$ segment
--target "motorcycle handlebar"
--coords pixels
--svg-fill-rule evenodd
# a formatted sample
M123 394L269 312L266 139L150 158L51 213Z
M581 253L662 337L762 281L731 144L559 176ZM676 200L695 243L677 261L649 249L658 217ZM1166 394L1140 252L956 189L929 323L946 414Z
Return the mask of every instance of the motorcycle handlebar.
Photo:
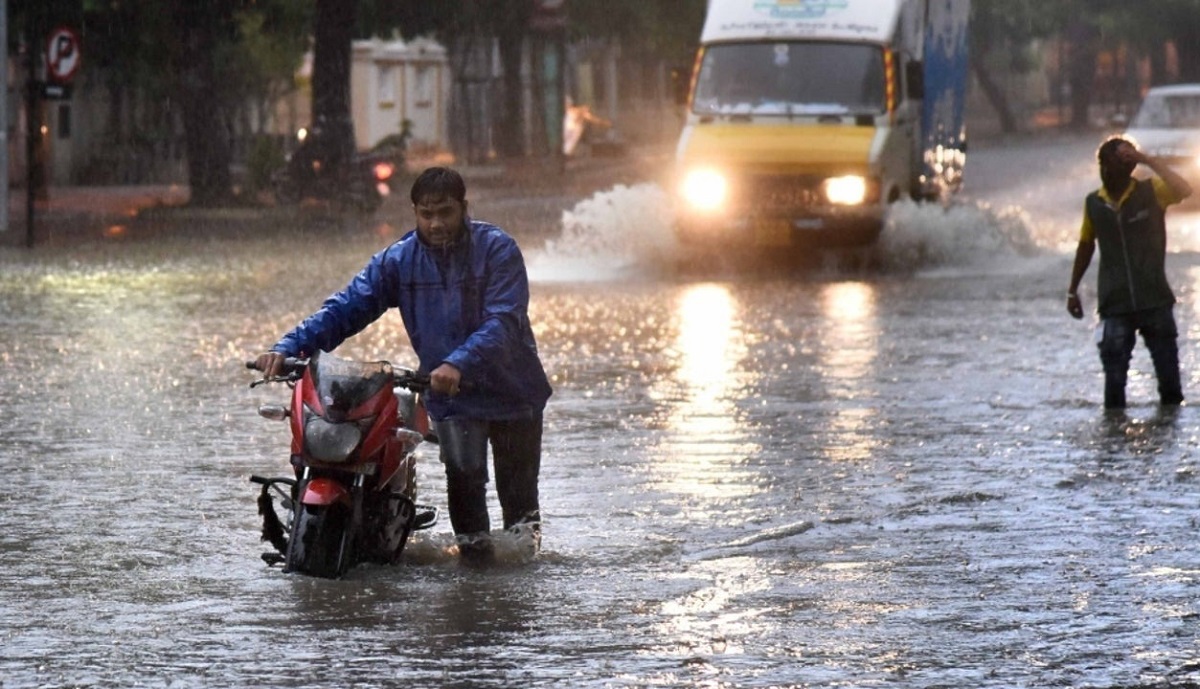
M427 392L430 385L430 375L409 369L396 367L393 371L394 385L419 393ZM251 388L269 382L287 382L297 380L308 363L308 358L287 357L284 361L283 367L284 375L271 378L264 378L252 383ZM259 370L256 360L249 360L244 362L246 368L252 370Z
M283 368L286 370L291 370L300 369L307 365L308 359L304 358L288 357L284 361ZM258 370L257 360L248 360L244 362L245 368L252 370Z
M424 392L429 389L430 379L429 375L406 369L398 368L393 370L393 378L396 385L418 393Z
M298 380L308 362L307 358L287 357L284 361L282 369L284 373L279 376L269 378L265 377L250 384L251 388L270 382L290 382ZM249 360L244 362L246 368L252 370L260 370L256 360Z

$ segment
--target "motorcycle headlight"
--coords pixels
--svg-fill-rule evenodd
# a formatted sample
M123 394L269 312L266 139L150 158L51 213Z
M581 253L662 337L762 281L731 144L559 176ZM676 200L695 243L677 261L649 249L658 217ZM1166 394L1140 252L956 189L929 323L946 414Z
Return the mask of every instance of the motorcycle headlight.
M728 192L728 183L725 177L719 172L710 168L690 170L684 178L681 187L682 195L689 205L699 210L710 211L721 207L725 202Z
M332 463L345 462L357 448L362 438L362 432L357 423L332 423L318 416L313 416L308 421L305 428L305 444L309 455L318 461Z
M826 198L830 203L838 205L859 205L865 200L867 193L867 182L863 177L855 175L849 175L825 180L822 186Z

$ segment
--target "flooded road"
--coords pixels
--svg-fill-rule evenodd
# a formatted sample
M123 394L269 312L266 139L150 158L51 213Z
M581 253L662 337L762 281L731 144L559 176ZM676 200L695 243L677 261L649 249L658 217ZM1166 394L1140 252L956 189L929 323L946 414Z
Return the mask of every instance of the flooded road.
M681 274L661 190L651 184L614 189L568 208L561 237L522 237L533 280L532 320L556 391L548 410L542 484L545 541L539 559L478 572L456 566L447 522L418 536L401 567L362 567L342 581L313 581L263 566L251 474L284 472L287 428L256 416L259 403L282 401L282 390L251 389L243 362L312 310L390 239L388 229L252 239L187 238L0 252L0 356L4 485L0 513L0 687L875 687L1164 687L1200 683L1199 418L1193 405L1168 413L1156 407L1153 372L1143 347L1135 351L1127 414L1102 413L1102 378L1088 323L1069 319L1062 302L1083 195L1095 185L1092 139L1068 138L972 149L967 194L950 210L898 206L882 243L863 261L832 259L797 274ZM1194 211L1169 214L1174 247L1167 270L1178 295L1185 393L1200 401L1200 244ZM399 317L391 313L338 351L344 356L412 363ZM444 485L434 449L426 449L419 477L424 500L444 508ZM1084 289L1085 309L1094 306L1094 267ZM480 218L503 222L481 201L472 207Z

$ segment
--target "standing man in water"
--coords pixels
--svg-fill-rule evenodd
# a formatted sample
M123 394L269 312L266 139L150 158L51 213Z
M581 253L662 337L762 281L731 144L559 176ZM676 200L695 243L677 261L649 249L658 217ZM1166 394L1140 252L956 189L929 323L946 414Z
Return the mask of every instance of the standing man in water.
M1190 196L1193 190L1181 176L1157 158L1146 155L1125 139L1114 137L1104 142L1097 151L1102 187L1086 197L1084 215L1067 294L1067 311L1078 320L1084 316L1078 288L1099 243L1100 253L1097 296L1100 321L1097 336L1100 357L1105 374L1104 407L1117 410L1125 407L1127 374L1138 331L1142 335L1155 367L1161 404L1178 405L1183 402L1178 359L1177 328L1173 313L1174 297L1165 274L1166 235L1165 208ZM1156 175L1146 180L1133 179L1132 173L1139 164L1149 167Z
M446 471L449 514L462 558L469 564L487 564L493 556L485 489L489 479L487 452L491 443L497 491L506 529L530 531L536 549L541 537L538 488L544 408L552 392L538 353L528 314L529 288L523 256L514 240L496 226L468 218L465 181L452 169L437 167L426 169L414 182L411 193L417 228L371 258L364 269L343 289L255 361L258 369L270 377L278 374L285 358L330 351L377 319L389 308L398 308L422 370L431 376L427 404L440 445L440 455Z

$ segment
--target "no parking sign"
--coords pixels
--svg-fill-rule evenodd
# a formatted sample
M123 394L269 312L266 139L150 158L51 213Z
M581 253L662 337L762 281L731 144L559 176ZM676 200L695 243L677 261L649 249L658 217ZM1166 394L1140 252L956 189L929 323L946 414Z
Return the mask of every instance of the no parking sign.
M50 79L59 83L68 83L78 70L81 64L80 38L77 32L69 27L62 26L53 30L48 37L46 52L47 68Z

